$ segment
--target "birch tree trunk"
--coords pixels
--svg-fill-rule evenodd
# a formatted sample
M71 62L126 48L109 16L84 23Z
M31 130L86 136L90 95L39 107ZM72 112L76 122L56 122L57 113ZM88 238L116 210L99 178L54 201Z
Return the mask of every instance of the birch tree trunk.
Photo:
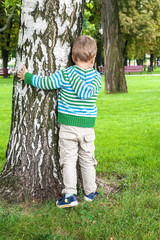
M26 198L30 200L38 200L51 199L60 194L62 187L62 180L59 162L58 147L58 126L56 121L57 117L57 91L47 91L39 90L19 81L15 75L13 87L12 119L9 142L6 154L6 162L3 170L0 176L0 196L10 201L22 201ZM20 69L24 63L30 72L36 74L46 75L57 70L62 69L70 65L71 61L71 46L74 39L80 34L82 26L83 11L84 5L84 0L67 1L63 0L40 0L34 1L26 0L22 0L21 15L21 23L20 28L16 62L16 70Z
M120 32L119 18L118 5L117 0L101 0L102 18L103 25L104 41L104 54L105 76L105 88L107 92L108 93L127 92L127 88L124 71L124 62L122 52L122 46Z

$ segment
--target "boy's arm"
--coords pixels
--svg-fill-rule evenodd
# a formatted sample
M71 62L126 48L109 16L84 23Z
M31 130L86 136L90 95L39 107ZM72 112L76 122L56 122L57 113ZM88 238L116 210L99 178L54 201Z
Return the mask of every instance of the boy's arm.
M69 80L72 87L75 92L79 98L83 99L87 99L91 97L97 92L100 90L101 86L101 76L97 76L99 75L97 74L92 82L93 83L87 83L81 79L80 78L78 75L79 74L74 73L72 78L70 79Z
M23 66L23 70L20 70L18 74L18 76L20 79L26 81L24 82L37 88L38 88L46 90L58 89L59 88L62 86L62 75L61 71L55 72L57 73L52 74L49 76L44 77L35 75L28 72L27 71L25 67L26 66Z

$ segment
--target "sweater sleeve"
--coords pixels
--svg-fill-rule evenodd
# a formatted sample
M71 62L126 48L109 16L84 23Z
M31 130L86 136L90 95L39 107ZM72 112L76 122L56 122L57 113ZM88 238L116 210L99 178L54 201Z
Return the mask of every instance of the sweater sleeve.
M78 75L79 74L74 73L73 77L70 79L70 83L75 93L76 93L79 98L83 99L87 99L91 97L96 93L99 92L99 91L101 87L101 75L100 77L97 73L96 75L92 82L91 83L87 83L81 79Z
M62 87L63 83L63 78L62 73L60 70L49 76L42 77L42 76L32 74L27 72L25 75L24 79L25 83L26 83L40 89L49 90L57 89Z

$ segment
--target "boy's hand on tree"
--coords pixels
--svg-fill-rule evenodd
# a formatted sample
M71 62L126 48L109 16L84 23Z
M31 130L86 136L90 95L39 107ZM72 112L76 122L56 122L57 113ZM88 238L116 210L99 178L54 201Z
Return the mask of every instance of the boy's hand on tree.
M25 74L27 71L26 67L24 66L23 65L23 69L19 70L18 74L17 75L19 79L19 80L23 81L24 79Z

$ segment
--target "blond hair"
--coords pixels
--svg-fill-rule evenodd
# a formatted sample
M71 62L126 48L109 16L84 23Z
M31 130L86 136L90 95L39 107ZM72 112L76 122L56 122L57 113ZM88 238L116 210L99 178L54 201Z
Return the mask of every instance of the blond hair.
M96 55L97 51L97 45L95 39L90 36L86 35L81 35L74 41L72 49L72 57L74 62L81 61L86 62L90 60Z

